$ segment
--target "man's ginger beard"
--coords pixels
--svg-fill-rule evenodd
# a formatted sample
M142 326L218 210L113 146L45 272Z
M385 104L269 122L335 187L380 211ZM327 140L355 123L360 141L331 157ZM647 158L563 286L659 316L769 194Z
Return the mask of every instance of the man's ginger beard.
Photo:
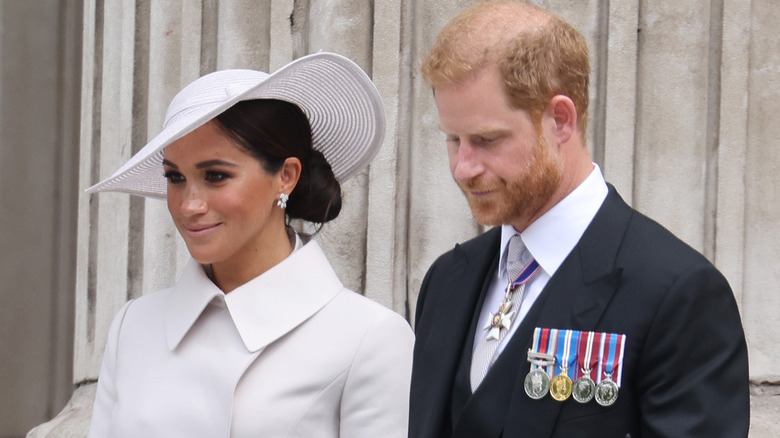
M480 224L495 226L506 224L513 224L528 225L528 221L536 214L553 195L560 185L562 178L563 166L561 161L551 153L545 139L542 135L538 135L534 147L532 156L523 173L518 175L516 179L507 180L497 177L490 179L481 176L463 183L459 183L460 188L465 194L475 218ZM468 194L473 190L481 192L490 190L499 192L497 196L491 196L487 199L481 198L473 198Z

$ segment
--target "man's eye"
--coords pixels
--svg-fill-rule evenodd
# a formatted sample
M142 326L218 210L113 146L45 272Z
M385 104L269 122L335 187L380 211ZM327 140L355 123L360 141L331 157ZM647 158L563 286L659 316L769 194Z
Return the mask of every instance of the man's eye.
M164 176L169 182L170 183L174 184L182 182L185 180L183 176L178 172L170 171L164 172Z
M492 137L488 137L480 136L475 139L475 143L484 145L489 144L495 141L498 138Z
M449 144L459 144L460 142L460 137L448 136L446 138L446 142Z

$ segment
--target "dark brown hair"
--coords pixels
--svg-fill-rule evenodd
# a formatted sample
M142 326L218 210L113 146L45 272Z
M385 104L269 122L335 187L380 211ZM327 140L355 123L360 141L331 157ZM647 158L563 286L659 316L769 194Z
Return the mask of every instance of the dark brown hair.
M286 214L291 219L301 219L316 223L324 223L337 218L341 208L341 187L324 155L312 147L312 132L307 116L297 105L286 101L271 99L241 101L214 119L221 130L257 159L268 173L277 173L287 158L294 157L300 160L302 168L299 181L287 200Z

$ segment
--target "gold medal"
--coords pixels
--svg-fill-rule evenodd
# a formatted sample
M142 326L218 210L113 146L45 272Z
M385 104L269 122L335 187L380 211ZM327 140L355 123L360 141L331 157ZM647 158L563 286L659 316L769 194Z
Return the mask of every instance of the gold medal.
M568 375L564 373L557 376L553 378L550 387L550 393L551 397L557 401L564 401L570 397L572 393L572 382Z
M564 339L563 343L558 342L558 350L556 356L557 369L559 370L558 375L554 376L551 382L550 394L553 399L560 402L567 400L571 396L572 390L572 381L568 374L571 365L576 362L577 339L579 338L579 332L574 330L561 330L559 334Z

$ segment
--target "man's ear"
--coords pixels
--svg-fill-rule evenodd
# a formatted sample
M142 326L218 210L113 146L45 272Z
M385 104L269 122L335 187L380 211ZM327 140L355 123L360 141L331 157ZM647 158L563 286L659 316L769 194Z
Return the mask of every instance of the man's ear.
M569 97L562 95L557 95L550 99L546 112L548 116L554 121L554 128L552 133L555 137L559 144L567 142L571 136L575 134L577 130L577 113L576 108L573 102Z
M280 191L289 195L296 186L301 174L302 168L300 160L295 157L287 157L278 172L280 187Z

